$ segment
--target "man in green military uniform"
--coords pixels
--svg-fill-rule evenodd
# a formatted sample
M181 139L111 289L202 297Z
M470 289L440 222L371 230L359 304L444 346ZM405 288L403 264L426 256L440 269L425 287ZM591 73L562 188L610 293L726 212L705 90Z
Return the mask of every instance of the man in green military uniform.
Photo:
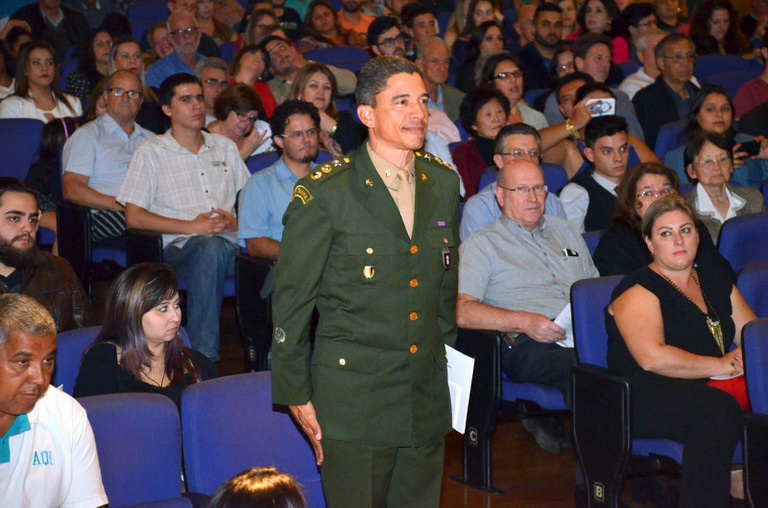
M426 135L428 94L414 64L398 56L372 58L360 72L356 92L359 118L369 131L369 143L347 156L321 166L298 183L286 215L273 304L274 335L272 352L273 402L287 405L312 443L321 473L327 502L329 507L435 507L439 505L445 435L451 428L450 401L447 382L445 344L453 345L456 335L457 256L459 183L457 175L432 155L418 151ZM313 352L309 350L309 324L316 305L320 315Z

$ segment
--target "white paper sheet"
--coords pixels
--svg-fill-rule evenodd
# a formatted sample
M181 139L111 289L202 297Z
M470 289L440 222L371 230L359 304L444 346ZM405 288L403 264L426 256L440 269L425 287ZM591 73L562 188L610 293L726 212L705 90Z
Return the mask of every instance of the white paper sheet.
M454 429L463 434L465 430L472 379L475 360L451 347L446 344L447 368L448 384L451 398L452 418L452 425Z
M565 330L566 335L565 339L556 343L557 344L563 347L574 347L574 342L572 322L571 306L570 302L560 313L553 322Z

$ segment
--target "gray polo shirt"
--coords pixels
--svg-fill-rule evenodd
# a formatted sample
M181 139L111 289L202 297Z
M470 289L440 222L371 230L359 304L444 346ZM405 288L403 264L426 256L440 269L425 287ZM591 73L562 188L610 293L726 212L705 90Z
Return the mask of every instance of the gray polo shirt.
M576 228L566 220L551 216L541 218L539 230L531 233L512 220L502 216L487 227L473 234L460 246L459 283L458 292L473 297L485 304L503 309L538 313L554 319L569 302L570 287L577 280L599 276L583 238Z

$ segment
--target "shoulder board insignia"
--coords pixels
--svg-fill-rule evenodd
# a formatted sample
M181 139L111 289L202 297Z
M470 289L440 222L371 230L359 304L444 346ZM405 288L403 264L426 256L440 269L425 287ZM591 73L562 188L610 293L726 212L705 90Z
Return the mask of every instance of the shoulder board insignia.
M331 166L329 164L325 164L319 169L324 173L330 173L332 170Z
M321 178L323 173L320 171L314 171L310 176L311 179L314 180Z
M345 163L349 163L350 161L351 160L347 157L344 157L343 160Z
M305 205L314 198L305 186L299 184L295 187L293 195L291 201L296 198L300 200L304 206Z

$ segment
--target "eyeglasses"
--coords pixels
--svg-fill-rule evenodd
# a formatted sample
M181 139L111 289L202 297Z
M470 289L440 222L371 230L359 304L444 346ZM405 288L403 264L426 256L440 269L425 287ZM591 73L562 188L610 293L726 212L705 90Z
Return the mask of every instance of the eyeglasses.
M198 32L198 28L193 26L185 29L182 29L170 32L171 36L180 38L186 35L193 36L197 34Z
M561 64L557 65L557 70L561 71L574 70L574 65L572 61L570 62L565 64Z
M663 56L664 59L670 60L677 64L681 63L685 61L690 62L696 62L696 57L695 53L689 53L687 54L676 54L672 56Z
M496 185L503 189L513 192L519 196L523 197L528 195L530 191L533 191L535 195L539 196L547 192L548 190L547 186L543 184L531 187L527 186L520 186L513 188L506 187L499 184Z
M111 40L102 40L95 43L95 45L99 48L108 47L112 47L113 45L113 41Z
M514 78L518 79L523 77L523 72L519 70L508 72L502 72L494 76L493 79L496 79L504 81Z
M141 98L143 95L143 93L138 91L132 90L127 90L120 88L110 88L106 90L106 91L114 96L118 98L126 94L129 99L134 100Z
M727 167L731 164L731 160L728 156L724 156L718 159L707 159L697 162L693 163L705 169L710 170L715 168L716 166L722 168Z
M237 117L239 121L247 121L251 123L255 122L258 118L257 114L252 115L248 115L247 113L236 112Z
M676 193L676 190L670 187L668 188L664 188L659 191L655 191L647 190L637 194L635 194L635 197L644 199L657 198L665 196Z
M296 131L292 133L287 133L278 136L285 139L292 139L299 140L305 136L305 135L311 138L316 137L319 133L319 129L314 128L303 131Z
M528 155L531 159L538 160L541 155L540 151L536 149L532 149L526 152L525 150L519 149L515 149L510 152L500 152L499 155L504 156L510 156L515 159L519 159L524 158Z
M389 48L393 46L399 42L407 43L409 41L409 37L405 34L401 32L398 36L385 39L377 43L377 45Z
M221 81L219 81L213 78L210 78L203 81L203 84L208 86L211 87L217 87L223 89L227 88L229 86L229 82L225 80Z

